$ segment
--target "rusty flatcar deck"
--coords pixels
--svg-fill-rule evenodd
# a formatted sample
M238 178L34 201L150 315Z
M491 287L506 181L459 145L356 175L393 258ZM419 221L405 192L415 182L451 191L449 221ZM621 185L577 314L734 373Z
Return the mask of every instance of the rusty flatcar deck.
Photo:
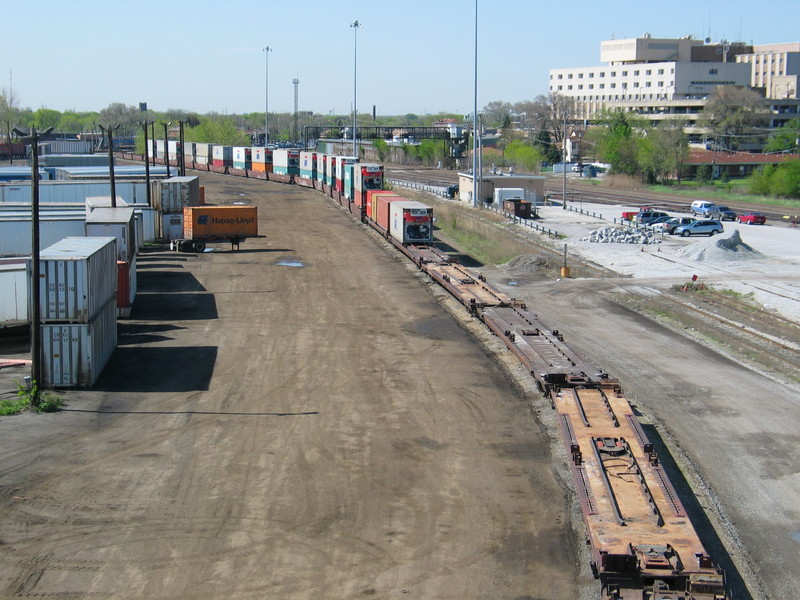
M448 264L429 264L424 266L424 270L435 280L446 289L457 299L473 314L486 307L507 306L519 306L524 308L524 304L514 299L486 283L485 279L459 264L450 263Z
M564 443L572 459L572 471L592 546L594 567L605 581L619 588L609 598L627 598L624 592L627 584L636 583L635 589L641 594L641 583L664 586L665 590L680 590L690 593L680 598L697 599L724 597L723 576L716 568L699 540L687 514L630 405L617 386L590 388L563 388L550 394L558 416Z

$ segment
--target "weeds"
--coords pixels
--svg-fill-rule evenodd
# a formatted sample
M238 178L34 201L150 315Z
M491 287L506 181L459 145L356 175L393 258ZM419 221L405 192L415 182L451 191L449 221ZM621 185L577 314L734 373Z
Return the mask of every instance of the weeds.
M37 412L54 412L60 409L63 404L62 398L50 392L39 392L38 383L33 381L30 386L15 381L17 388L16 398L0 400L0 416L8 416L18 414L27 409Z

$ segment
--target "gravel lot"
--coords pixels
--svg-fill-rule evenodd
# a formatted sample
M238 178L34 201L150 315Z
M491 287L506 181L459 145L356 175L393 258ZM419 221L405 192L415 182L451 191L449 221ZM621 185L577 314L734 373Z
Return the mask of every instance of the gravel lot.
M661 244L645 245L598 244L580 240L593 230L606 225L627 208L583 204L583 211L606 215L604 220L550 206L541 209L542 223L567 237L553 245L567 245L569 260L588 260L617 272L617 279L555 279L502 267L485 271L491 281L528 302L545 322L566 333L568 342L622 380L626 393L667 446L691 489L683 488L684 497L713 554L721 559L737 598L790 598L800 587L800 500L800 390L797 379L780 372L766 372L736 355L737 343L720 330L706 338L679 324L634 310L642 299L655 298L668 305L670 288L689 282L695 274L699 283L749 294L765 309L754 322L785 318L800 324L800 230L782 226L751 226L725 223L725 233L719 237L682 239L665 235ZM795 352L800 351L798 329L787 326L777 340ZM720 242L736 231L751 249L720 247Z

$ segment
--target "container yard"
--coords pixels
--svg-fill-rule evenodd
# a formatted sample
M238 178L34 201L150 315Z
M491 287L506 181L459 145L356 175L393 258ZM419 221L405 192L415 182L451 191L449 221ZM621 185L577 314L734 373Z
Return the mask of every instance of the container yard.
M458 265L432 244L433 215L430 207L399 195L372 190L357 190L356 166L344 157L332 156L333 181L319 184L319 171L308 169L295 178L279 172L273 181L320 186L336 205L373 229L465 308L468 318L480 321L509 349L548 400L566 453L586 533L590 574L599 581L599 597L608 600L648 597L678 597L694 600L717 600L730 597L730 589L745 590L739 573L706 522L700 515L695 499L670 481L675 468L662 466L658 435L655 444L637 419L638 413L626 398L618 379L578 355L564 341L564 334L550 327L521 300L504 292L501 286L488 282L483 274ZM195 224L188 207L184 211L184 235L195 252L206 248L196 241L224 239L225 235L200 230L213 216ZM576 597L575 574L561 568L550 568L550 597L561 597L562 587L553 592L553 580L564 580L565 597ZM505 197L509 215L520 219L525 199ZM309 267L308 258L292 256L274 263L276 267ZM253 169L240 169L232 164L221 166L230 174L246 178ZM202 313L213 319L219 308L204 302ZM318 157L306 157L305 167L320 165ZM192 258L216 262L213 254ZM293 245L286 244L281 252L296 252ZM533 548L530 541L515 552ZM582 533L575 523L570 535ZM580 569L578 579L586 577L585 567ZM623 365L622 379L631 375ZM691 501L687 508L679 496ZM529 589L535 589L535 582L527 581Z

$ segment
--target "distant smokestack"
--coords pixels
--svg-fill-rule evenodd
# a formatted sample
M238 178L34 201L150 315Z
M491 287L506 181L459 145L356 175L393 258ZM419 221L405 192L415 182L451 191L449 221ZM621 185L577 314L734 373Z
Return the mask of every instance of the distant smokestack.
M376 105L373 105L372 112L372 116L374 122L376 119Z

